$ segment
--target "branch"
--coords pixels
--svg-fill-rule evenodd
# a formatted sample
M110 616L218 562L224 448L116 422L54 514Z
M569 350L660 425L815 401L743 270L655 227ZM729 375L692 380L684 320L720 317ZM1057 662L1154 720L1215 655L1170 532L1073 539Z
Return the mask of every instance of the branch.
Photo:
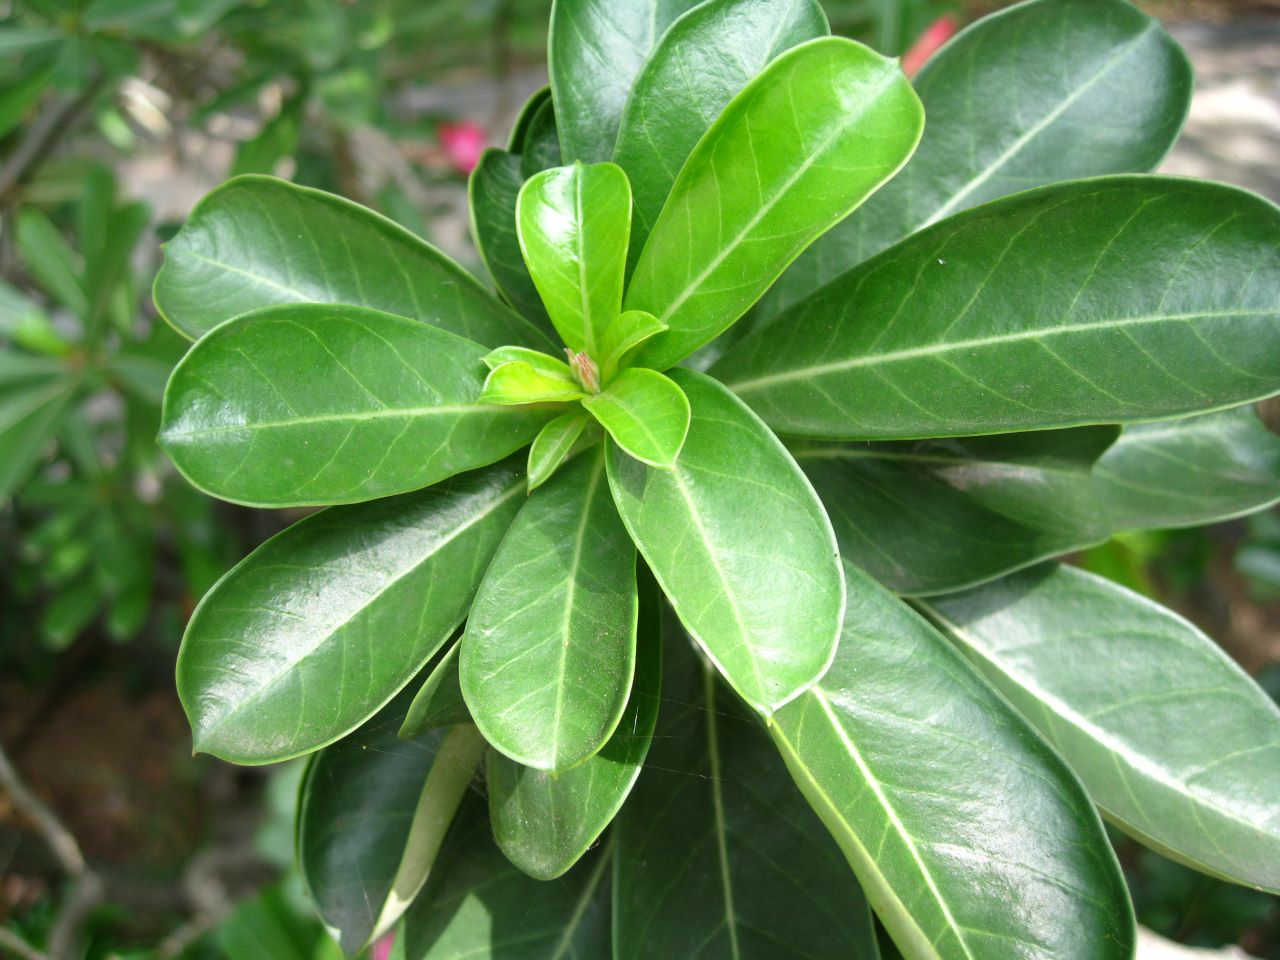
M100 74L93 78L82 94L73 98L59 98L50 103L27 130L23 138L0 169L0 201L31 175L53 148L61 137L74 127L105 85L105 78Z
M49 960L47 955L33 947L13 932L4 927L0 927L0 948L7 950L16 956L20 960Z

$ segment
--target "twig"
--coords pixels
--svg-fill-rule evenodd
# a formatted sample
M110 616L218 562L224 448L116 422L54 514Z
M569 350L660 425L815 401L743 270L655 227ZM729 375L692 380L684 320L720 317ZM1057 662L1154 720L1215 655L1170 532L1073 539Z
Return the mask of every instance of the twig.
M99 75L92 79L84 91L77 97L56 99L39 115L0 169L0 199L30 176L38 167L63 135L75 126L104 86L105 78Z
M71 892L61 907L50 934L48 954L30 953L29 947L26 960L33 956L45 960L69 960L77 954L80 931L89 914L102 899L103 891L101 880L89 869L76 839L49 807L31 792L11 762L5 749L0 744L0 784L9 796L15 808L31 821L73 885Z
M24 940L6 928L0 926L0 950L7 950L20 960L49 960L47 955L33 947Z

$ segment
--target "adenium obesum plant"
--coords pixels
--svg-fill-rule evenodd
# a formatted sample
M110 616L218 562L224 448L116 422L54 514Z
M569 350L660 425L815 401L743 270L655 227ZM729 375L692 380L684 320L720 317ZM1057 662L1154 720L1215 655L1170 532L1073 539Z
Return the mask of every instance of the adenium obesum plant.
M1192 88L1187 60L1159 26L1121 0L1033 0L977 22L944 47L909 85L897 63L828 31L813 0L557 0L550 29L550 87L527 104L507 149L487 152L470 180L474 235L500 296L401 228L339 198L262 177L237 178L204 199L169 248L155 291L160 311L196 341L168 383L161 442L193 484L226 500L268 507L328 505L260 547L213 588L190 621L177 672L198 749L244 764L312 755L299 802L300 870L324 920L351 954L392 929L408 958L873 958L881 955L875 921L907 958L1127 958L1134 952L1134 913L1099 814L1144 843L1218 878L1280 890L1280 711L1210 640L1172 612L1078 569L1041 563L1131 528L1194 525L1259 509L1280 499L1280 445L1246 404L1280 391L1280 210L1233 187L1147 175L1175 139Z

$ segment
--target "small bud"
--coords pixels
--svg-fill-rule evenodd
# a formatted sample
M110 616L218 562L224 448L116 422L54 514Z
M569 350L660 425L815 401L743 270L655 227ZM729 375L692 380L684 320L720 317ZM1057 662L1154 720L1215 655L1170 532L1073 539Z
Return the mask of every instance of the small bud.
M596 364L585 351L575 353L567 347L565 351L570 365L583 388L593 394L598 393L600 389L599 370Z

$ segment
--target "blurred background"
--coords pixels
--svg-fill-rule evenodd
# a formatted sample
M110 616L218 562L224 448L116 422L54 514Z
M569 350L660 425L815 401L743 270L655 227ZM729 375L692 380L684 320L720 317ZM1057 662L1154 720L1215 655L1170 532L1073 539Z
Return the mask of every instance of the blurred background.
M185 343L157 317L148 294L164 242L203 194L234 173L272 173L373 206L480 272L467 233L466 176L486 145L501 145L523 99L546 82L545 43L550 0L0 0L0 745L0 957L24 957L5 932L58 953L78 933L84 958L318 958L339 956L307 909L291 867L293 801L300 765L241 769L191 754L188 728L174 690L173 665L184 624L198 599L227 568L297 514L248 510L209 500L180 480L154 445L162 386ZM1196 65L1197 90L1184 135L1163 170L1236 183L1280 201L1280 0L1163 0L1139 5L1165 21ZM1080 556L1076 561L1172 605L1212 635L1274 695L1280 695L1280 510L1210 528L1125 535ZM1193 874L1117 836L1141 923L1172 941L1280 960L1280 900ZM964 0L825 0L834 30L899 56L912 71L957 28L1001 4ZM1265 412L1274 430L1280 425L1279 407Z

